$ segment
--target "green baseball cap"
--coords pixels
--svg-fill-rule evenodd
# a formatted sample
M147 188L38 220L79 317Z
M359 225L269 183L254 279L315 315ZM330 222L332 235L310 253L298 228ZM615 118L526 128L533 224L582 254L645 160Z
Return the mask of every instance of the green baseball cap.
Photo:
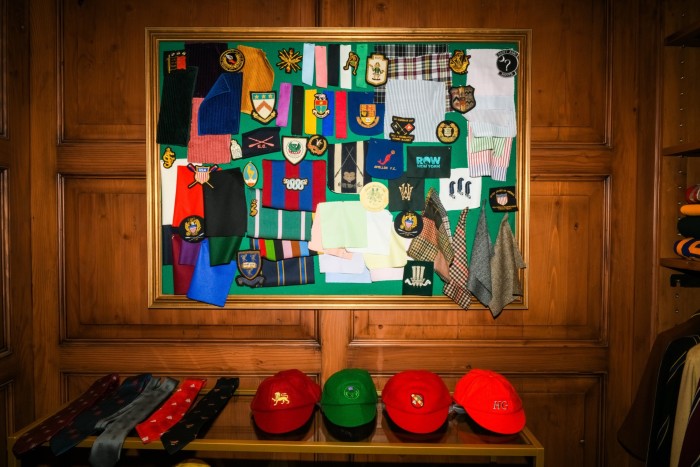
M376 388L370 375L366 370L350 368L341 370L330 376L324 385L321 400L321 408L326 418L333 424L344 427L355 427L367 424L376 417L378 400Z

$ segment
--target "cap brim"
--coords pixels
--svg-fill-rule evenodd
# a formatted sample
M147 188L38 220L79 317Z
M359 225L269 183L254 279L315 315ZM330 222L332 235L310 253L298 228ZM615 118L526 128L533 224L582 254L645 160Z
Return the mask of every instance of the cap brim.
M258 428L268 433L277 434L287 433L295 430L303 426L311 417L316 406L312 403L311 405L303 406L297 408L273 411L253 411L253 417L254 421Z
M370 404L347 404L341 405L331 404L322 405L322 411L329 421L336 425L344 427L355 427L366 424L376 418L377 410L376 403Z
M446 421L449 413L449 406L435 411L418 415L413 413L408 413L392 407L385 403L385 410L390 418L396 425L405 430L414 433L424 434L433 432L439 429Z
M514 434L519 432L524 428L526 421L525 413L523 409L512 413L501 415L495 415L491 412L483 412L465 407L467 414L480 426L495 433L504 434Z

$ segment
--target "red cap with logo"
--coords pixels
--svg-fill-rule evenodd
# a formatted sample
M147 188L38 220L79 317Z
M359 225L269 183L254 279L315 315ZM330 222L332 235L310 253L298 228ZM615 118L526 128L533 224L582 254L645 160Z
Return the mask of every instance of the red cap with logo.
M382 391L382 399L387 413L391 420L402 429L414 433L430 433L439 429L447 419L452 400L448 388L439 376L427 370L408 370L396 374L388 380Z
M514 434L522 430L525 425L526 419L521 399L512 385L503 375L490 370L472 369L458 381L455 388L454 397L455 402L463 407L469 416L480 426L495 433L506 434Z
M256 425L263 431L274 434L288 433L302 427L311 417L316 405L320 401L321 387L301 371L294 369L279 372L261 382L251 403L252 414Z

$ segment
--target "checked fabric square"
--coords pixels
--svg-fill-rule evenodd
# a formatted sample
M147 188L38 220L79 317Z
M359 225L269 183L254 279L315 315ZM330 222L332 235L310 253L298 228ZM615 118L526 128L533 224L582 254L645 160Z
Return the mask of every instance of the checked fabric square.
M445 283L443 287L443 293L464 309L467 310L471 302L472 295L467 288L467 284L469 277L469 270L467 264L466 239L465 230L466 219L468 212L468 208L465 208L460 215L453 239L454 258L452 263L449 268L450 281Z

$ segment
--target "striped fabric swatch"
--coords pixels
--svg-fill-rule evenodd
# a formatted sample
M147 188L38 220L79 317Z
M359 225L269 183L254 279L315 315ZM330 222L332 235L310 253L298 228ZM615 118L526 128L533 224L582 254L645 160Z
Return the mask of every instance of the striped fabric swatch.
M262 260L262 269L261 274L266 278L262 285L264 287L270 287L296 285L311 284L315 283L314 264L313 257L301 257L299 258L292 258L279 261L274 261Z
M308 245L308 241L284 240L274 239L265 239L251 238L250 245L251 249L260 251L262 257L271 261L278 261L284 259L311 256L317 255L317 251L309 250Z
M262 191L258 189L247 191L249 211L247 217L247 236L254 238L264 238L298 240L309 240L311 236L311 228L313 220L313 213L309 211L292 211L262 207Z
M299 211L315 211L317 204L325 201L326 193L325 189L326 179L326 162L322 160L316 160L312 161L304 160L295 165L284 161L263 160L263 177L262 206L272 208Z

